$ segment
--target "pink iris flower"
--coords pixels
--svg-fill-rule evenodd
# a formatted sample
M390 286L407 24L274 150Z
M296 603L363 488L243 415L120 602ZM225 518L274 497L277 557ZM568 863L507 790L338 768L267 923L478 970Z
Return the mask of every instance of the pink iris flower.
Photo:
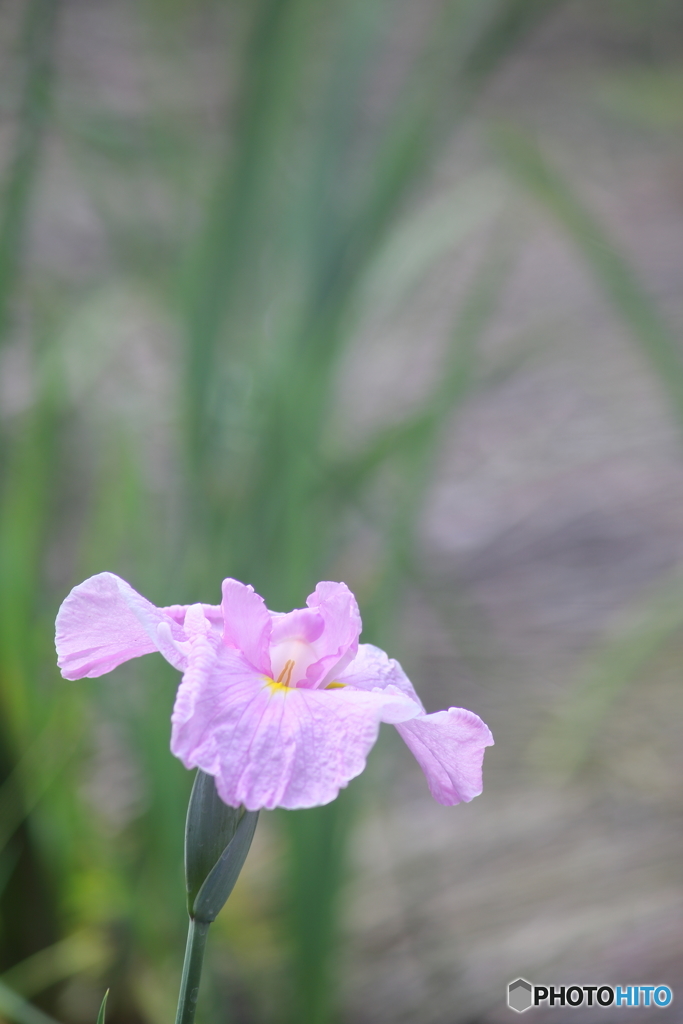
M214 777L218 793L226 804L256 810L263 808L302 808L329 803L363 769L382 722L394 724L424 771L433 797L446 806L470 800L481 792L484 748L493 742L489 729L473 712L455 707L428 715L400 665L375 646L357 643L362 624L355 598L344 583L321 582L307 600L307 607L284 614L269 611L254 589L230 578L223 581L221 606L198 604L157 608L116 575L102 572L74 588L61 606L55 626L59 668L66 679L101 676L131 658L158 651L183 674L172 716L171 750L189 770L196 767Z

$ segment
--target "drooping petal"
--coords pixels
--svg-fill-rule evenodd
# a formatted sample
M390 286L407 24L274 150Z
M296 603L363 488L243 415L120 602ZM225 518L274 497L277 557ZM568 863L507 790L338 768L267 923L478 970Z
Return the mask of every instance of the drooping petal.
M307 606L320 614L324 622L324 630L319 638L313 644L318 660L311 664L307 671L304 686L311 687L323 687L345 668L355 655L358 647L358 637L362 628L361 618L355 598L347 586L343 583L325 581L318 584L315 591L307 599Z
M475 713L461 708L449 708L448 710L420 716L406 723L397 725L397 729L417 760L425 774L431 793L438 802L447 805L453 805L463 801L467 803L482 792L482 765L485 747L493 745L493 738L489 729Z
M125 661L160 649L156 628L162 623L167 624L171 636L178 640L183 640L183 630L175 619L164 610L156 607L115 574L105 572L91 577L73 589L61 606L56 620L56 643L59 666L65 679L99 676L110 671ZM183 667L184 659L170 646L162 653L177 667Z
M271 670L269 648L272 627L271 618L262 597L256 594L252 586L248 586L228 577L222 584L222 609L224 620L223 640L228 646L241 651L245 657L256 670L270 676Z
M397 661L389 658L383 650L370 644L359 644L356 656L346 668L335 677L336 681L364 690L394 686L417 703L424 712L423 706L412 684Z
M487 726L472 712L457 708L426 715L422 703L400 664L373 645L361 644L355 659L339 677L339 682L363 689L392 686L417 702L423 713L404 725L400 724L396 727L425 772L431 792L438 801L448 805L470 800L482 791L482 764L485 747L494 743Z
M404 722L420 712L416 704L391 687L384 691L364 692L344 688L328 691L277 686L256 672L237 651L222 647L216 652L198 638L194 643L189 666L179 690L173 715L172 750L188 768L197 767L214 776L220 797L233 807L242 804L250 810L279 806L291 809L329 803L348 782L363 770L368 752L376 740L380 721Z

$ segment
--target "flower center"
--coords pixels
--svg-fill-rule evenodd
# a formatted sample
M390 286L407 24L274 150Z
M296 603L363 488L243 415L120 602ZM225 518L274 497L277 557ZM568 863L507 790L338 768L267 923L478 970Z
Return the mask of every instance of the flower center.
M284 686L295 687L305 679L308 668L319 659L311 644L302 639L292 638L273 645L270 650L272 673L272 679Z
M292 672L295 664L294 660L290 659L286 661L286 662L276 682L281 685L285 686L289 686Z

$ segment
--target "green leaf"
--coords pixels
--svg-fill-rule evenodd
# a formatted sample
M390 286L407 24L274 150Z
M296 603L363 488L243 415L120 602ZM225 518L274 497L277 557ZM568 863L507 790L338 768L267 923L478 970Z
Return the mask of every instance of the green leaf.
M105 1010L108 997L110 989L107 989L104 995L100 1008L97 1019L97 1024L105 1024Z
M240 872L252 841L258 817L258 812L247 812L243 807L235 809L225 804L218 795L213 777L198 770L189 802L185 840L185 867L188 898L188 911L191 917L201 921L213 921L229 896Z

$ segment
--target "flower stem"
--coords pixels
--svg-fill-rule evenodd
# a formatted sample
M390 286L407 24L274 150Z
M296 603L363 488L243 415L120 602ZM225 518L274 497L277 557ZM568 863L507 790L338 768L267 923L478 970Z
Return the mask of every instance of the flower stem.
M198 996L206 941L210 923L196 920L190 917L189 927L176 1018L176 1024L193 1024L194 1020Z

